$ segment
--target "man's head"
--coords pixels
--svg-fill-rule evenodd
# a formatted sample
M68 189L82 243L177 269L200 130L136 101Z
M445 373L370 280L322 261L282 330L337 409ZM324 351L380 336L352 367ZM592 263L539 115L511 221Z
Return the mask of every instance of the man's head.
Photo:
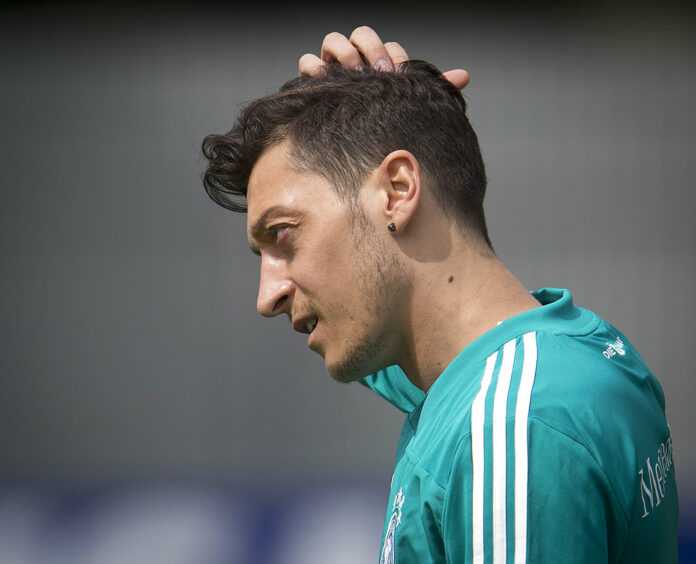
M204 142L204 152L211 162L204 178L207 191L216 202L234 211L248 211L248 234L252 249L261 256L261 275L257 308L266 317L287 312L295 330L309 333L308 346L323 356L330 374L339 381L351 381L399 361L399 351L408 346L403 328L412 324L409 308L413 278L412 259L423 260L408 242L408 233L419 233L416 246L452 224L472 235L485 247L489 245L482 207L486 181L475 135L467 121L462 96L429 64L411 62L396 73L349 70L331 66L323 77L290 81L277 94L252 102L244 111L237 125L229 134L209 136ZM387 234L387 225L392 222L398 227L394 237Z
M483 209L486 186L485 172L476 136L467 119L465 102L457 88L447 81L434 66L422 61L409 61L400 65L395 72L347 69L338 65L329 65L322 76L314 78L302 77L289 81L275 94L254 101L244 109L235 127L225 135L210 135L203 141L203 152L210 162L204 176L204 185L211 198L220 205L234 211L246 211L245 199L251 171L265 150L287 140L296 168L322 175L330 182L343 202L355 204L359 190L368 174L378 166L389 153L401 149L411 152L417 159L428 186L445 215L453 221L477 231L490 247Z

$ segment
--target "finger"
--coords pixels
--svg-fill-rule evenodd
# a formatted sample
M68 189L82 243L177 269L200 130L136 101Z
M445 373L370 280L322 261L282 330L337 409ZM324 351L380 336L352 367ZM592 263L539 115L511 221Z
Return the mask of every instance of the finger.
M360 54L357 49L346 37L341 34L336 32L332 32L327 35L322 44L321 55L321 59L324 63L339 62L343 67L354 68L362 68L362 60Z
M386 42L384 46L394 66L400 64L409 60L408 54L405 50L399 43L395 42Z
M377 70L388 71L393 71L394 67L387 51L382 41L374 30L367 26L362 26L355 29L350 37L350 41L360 52L371 66Z
M299 75L302 76L316 77L320 75L324 64L320 58L313 54L304 54L299 61Z
M443 73L443 76L450 82L460 90L467 86L470 80L470 76L468 72L464 70L460 69L455 69Z

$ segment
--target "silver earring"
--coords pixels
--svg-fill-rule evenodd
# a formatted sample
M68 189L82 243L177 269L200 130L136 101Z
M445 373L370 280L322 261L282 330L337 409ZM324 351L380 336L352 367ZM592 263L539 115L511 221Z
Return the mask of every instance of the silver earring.
M393 233L394 232L396 231L396 227L395 223L391 222L388 226L388 230Z

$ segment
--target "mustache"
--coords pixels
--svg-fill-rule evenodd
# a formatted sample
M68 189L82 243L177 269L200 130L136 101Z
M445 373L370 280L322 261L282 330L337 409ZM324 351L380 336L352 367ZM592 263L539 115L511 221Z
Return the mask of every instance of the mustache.
M287 313L288 317L288 321L292 324L293 320L302 318L306 317L319 318L319 313L315 307L309 305L307 306L302 306L292 310Z

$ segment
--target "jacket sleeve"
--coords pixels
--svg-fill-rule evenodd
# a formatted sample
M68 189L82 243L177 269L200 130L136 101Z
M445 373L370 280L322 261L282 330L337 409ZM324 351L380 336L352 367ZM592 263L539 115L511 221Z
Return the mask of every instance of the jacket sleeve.
M493 436L491 428L487 426L483 447L483 460L474 465L470 439L464 440L459 445L451 473L443 513L443 534L447 562L485 564L499 562L546 564L565 562L588 564L609 561L609 534L621 535L622 514L606 476L589 451L580 443L539 421L529 418L527 448L524 453L516 452L513 433L514 421L508 421L503 461L494 462Z

